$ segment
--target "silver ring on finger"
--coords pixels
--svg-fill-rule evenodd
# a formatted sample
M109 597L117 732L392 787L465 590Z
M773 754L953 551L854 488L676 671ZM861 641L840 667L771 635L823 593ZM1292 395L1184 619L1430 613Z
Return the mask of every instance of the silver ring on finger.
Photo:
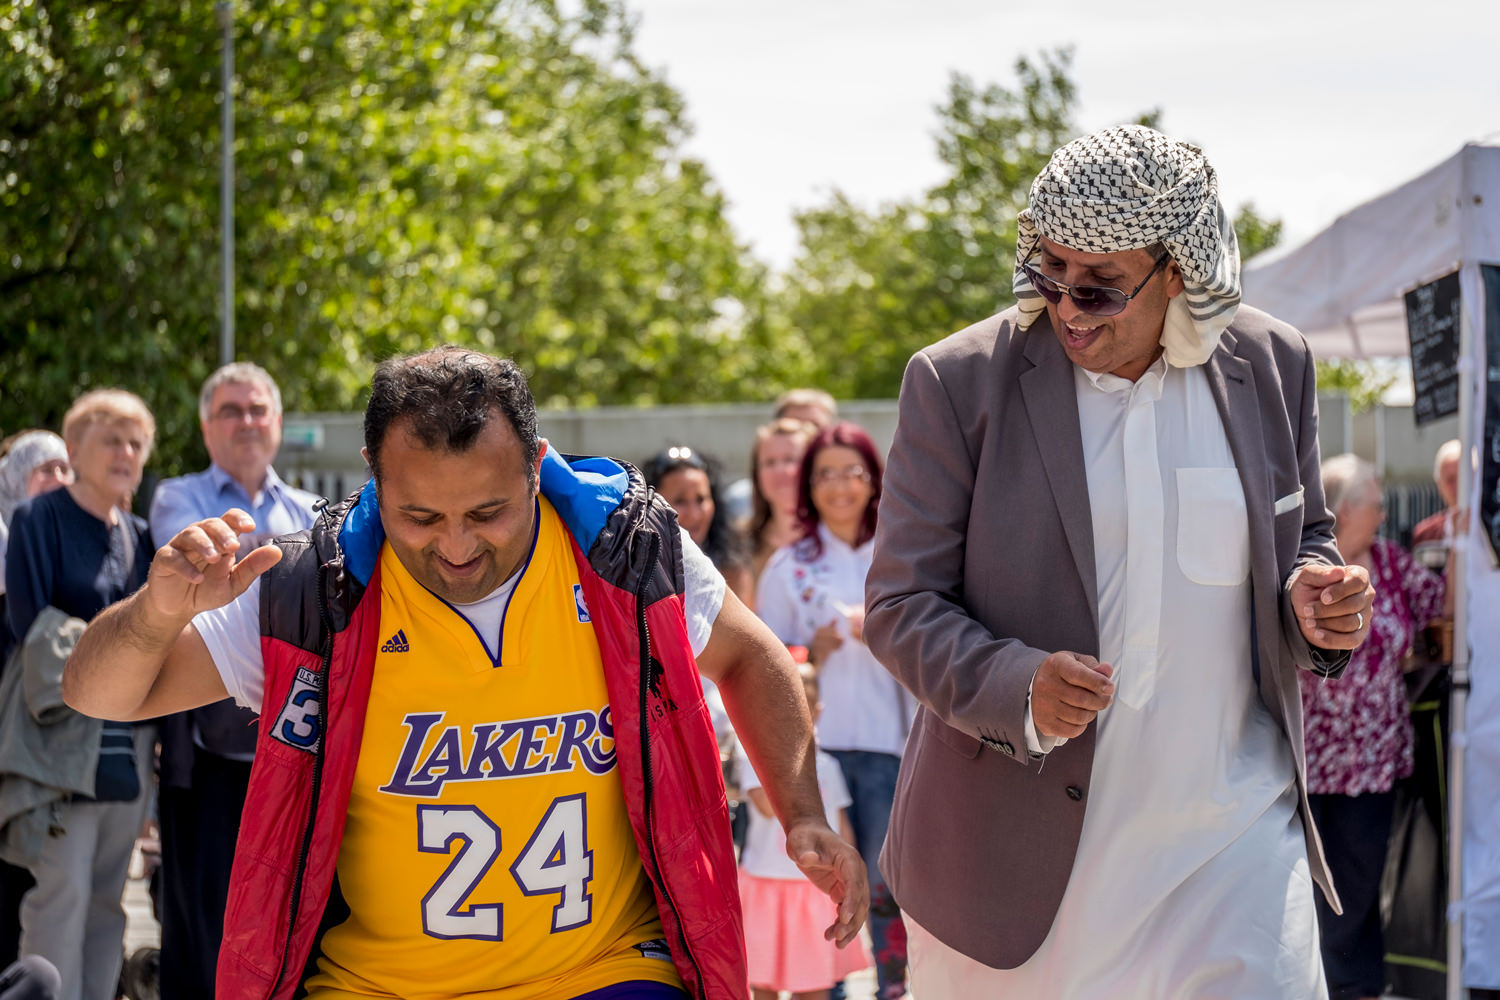
M1362 612L1356 612L1357 618L1356 632L1362 630L1364 623L1364 618Z

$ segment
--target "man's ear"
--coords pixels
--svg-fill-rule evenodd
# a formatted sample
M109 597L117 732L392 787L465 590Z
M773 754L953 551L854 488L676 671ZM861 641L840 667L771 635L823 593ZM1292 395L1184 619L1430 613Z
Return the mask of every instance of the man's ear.
M368 447L361 446L360 453L361 457L369 468L373 469L373 464Z
M1166 266L1167 276L1166 289L1168 298L1174 298L1182 294L1185 290L1185 284L1181 270L1174 258Z
M533 472L535 481L539 483L540 479L540 470L542 461L548 452L549 448L549 444L546 438L539 438L539 446L538 453Z

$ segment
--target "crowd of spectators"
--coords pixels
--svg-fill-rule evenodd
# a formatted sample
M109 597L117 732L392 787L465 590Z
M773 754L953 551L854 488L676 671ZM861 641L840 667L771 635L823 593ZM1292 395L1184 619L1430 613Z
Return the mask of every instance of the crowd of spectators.
M234 846L255 748L255 716L229 701L147 724L98 722L66 708L56 690L60 664L86 621L142 584L156 547L196 520L237 506L251 513L258 527L252 543L311 525L319 498L283 482L272 466L281 442L282 397L269 373L240 362L220 369L202 385L198 412L209 468L158 485L146 521L132 513L155 435L154 417L139 397L120 389L91 390L73 402L59 429L15 434L0 446L0 659L7 667L0 689L0 996L105 1000L119 995L124 915L119 901L136 838L158 823L162 850L160 996L211 997ZM748 479L732 488L718 462L688 442L673 444L642 463L647 482L677 511L680 528L800 660L819 734L820 780L827 805L865 859L871 884L870 950L825 956L821 940L805 940L806 963L773 962L756 948L789 949L823 917L792 912L827 904L777 881L798 877L772 862L778 830L747 761L726 770L752 812L743 886L762 911L774 899L787 918L771 927L758 911L748 945L756 995L840 996L839 978L875 962L880 998L900 998L906 991L905 931L877 865L915 702L862 643L864 587L881 496L882 455L864 428L839 418L828 394L804 388L778 399L774 418L754 431ZM1411 772L1412 745L1401 667L1421 629L1449 612L1432 548L1450 544L1462 516L1455 499L1457 449L1445 445L1434 471L1448 509L1416 527L1418 558L1377 536L1384 515L1374 468L1349 454L1323 462L1323 482L1342 555L1368 569L1378 592L1370 638L1338 681L1302 677L1310 793L1345 908L1339 916L1318 901L1322 943L1330 984L1350 996L1379 996L1382 954L1379 901L1394 783ZM737 486L749 493L749 516L736 520L724 497ZM727 722L719 737L726 764L736 757Z

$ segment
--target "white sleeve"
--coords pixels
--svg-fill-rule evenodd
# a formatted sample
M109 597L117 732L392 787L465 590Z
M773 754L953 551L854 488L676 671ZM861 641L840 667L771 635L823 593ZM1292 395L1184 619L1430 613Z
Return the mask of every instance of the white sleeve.
M681 535L684 570L684 605L688 635L694 656L700 655L708 643L713 627L723 603L727 583L708 557L704 555L685 530L679 528Z
M798 597L791 571L792 556L789 548L783 548L772 556L758 582L756 598L756 613L782 643L805 645L811 641L811 635L805 633L798 610Z
M818 751L816 761L820 787L826 810L835 813L852 805L852 797L849 791L841 768L836 759L822 751ZM830 817L830 826L834 825L835 816Z
M761 783L747 755L742 746L737 746L735 751L736 773L740 790L747 795L750 790L762 787Z
M264 664L260 642L259 597L260 578L256 578L239 598L223 607L201 613L193 619L193 626L205 643L228 693L239 704L260 713L264 691Z

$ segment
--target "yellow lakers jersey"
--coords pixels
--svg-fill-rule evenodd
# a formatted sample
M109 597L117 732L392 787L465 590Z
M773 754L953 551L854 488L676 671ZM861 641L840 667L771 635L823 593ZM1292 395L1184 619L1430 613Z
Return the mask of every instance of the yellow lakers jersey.
M376 997L523 1000L570 997L614 983L636 980L680 984L666 950L654 900L636 849L615 764L614 739L600 652L588 617L566 529L546 499L540 499L538 540L504 613L498 663L465 617L411 578L387 544L381 549L381 636L362 741L337 867L339 885L351 915L324 935L317 972L308 983L310 1000Z

